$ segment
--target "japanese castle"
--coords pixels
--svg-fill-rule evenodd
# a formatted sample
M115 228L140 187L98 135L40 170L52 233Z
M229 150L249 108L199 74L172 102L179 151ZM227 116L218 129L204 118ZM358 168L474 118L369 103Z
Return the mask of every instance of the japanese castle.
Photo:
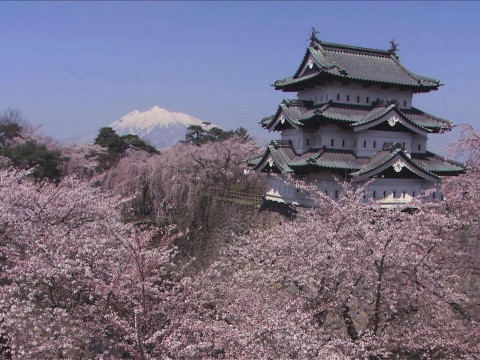
M249 163L255 170L267 173L266 199L291 204L312 205L308 195L298 191L290 175L296 175L317 186L320 191L333 198L338 197L341 190L338 180L349 180L360 184L369 182L364 197L367 201L374 201L386 206L409 203L414 198L426 194L433 199L441 199L440 183L443 176L457 175L465 171L464 164L448 160L427 150L428 133L440 133L450 130L453 124L449 121L427 113L412 106L413 94L435 91L442 85L438 80L412 73L399 62L397 44L392 40L390 50L380 50L323 42L316 37L317 32L313 28L304 57L294 75L272 83L276 90L297 93L297 99L284 99L275 114L262 120L260 125L270 131L280 131L280 140L272 141L263 154L251 159Z

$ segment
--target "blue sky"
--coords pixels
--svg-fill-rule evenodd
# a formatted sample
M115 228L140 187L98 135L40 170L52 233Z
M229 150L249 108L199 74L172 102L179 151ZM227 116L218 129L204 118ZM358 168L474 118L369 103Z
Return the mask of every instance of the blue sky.
M459 123L468 123L480 128L477 108L480 94L480 2L315 2L302 2L6 2L0 3L0 109L13 108L21 110L32 125L42 124L43 132L58 139L70 138L92 133L134 109L145 110L157 105L172 111L184 112L228 129L243 126L255 135L262 136L265 132L257 125L260 119L275 112L279 102L284 98L292 98L296 94L275 92L270 85L273 81L293 74L301 61L311 27L318 29L320 40L376 48L388 49L390 40L394 38L399 43L400 61L413 71L439 79L445 84L440 90L414 97L414 105L423 110ZM449 140L448 136L435 142L442 143Z

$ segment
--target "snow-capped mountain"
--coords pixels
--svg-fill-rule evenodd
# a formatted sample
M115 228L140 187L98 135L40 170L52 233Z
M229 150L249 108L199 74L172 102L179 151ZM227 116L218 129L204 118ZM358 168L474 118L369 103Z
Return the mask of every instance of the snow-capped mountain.
M158 148L167 147L175 144L185 138L186 130L190 125L197 125L206 128L216 127L216 125L208 123L186 114L178 112L172 112L157 106L143 112L138 110L134 110L109 125L115 130L118 135L132 134L136 135L145 140L150 144Z

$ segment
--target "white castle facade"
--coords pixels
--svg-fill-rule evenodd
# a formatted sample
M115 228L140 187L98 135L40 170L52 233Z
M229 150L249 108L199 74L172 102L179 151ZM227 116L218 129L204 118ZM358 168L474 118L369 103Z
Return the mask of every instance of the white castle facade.
M290 176L303 178L330 197L338 197L341 190L338 181L346 180L360 183L369 182L364 197L366 201L375 201L387 206L410 203L412 199L428 192L433 199L441 199L441 179L445 176L457 175L465 170L463 164L450 161L427 150L428 133L440 133L451 129L453 123L422 111L412 106L412 100L415 93L427 92L438 89L441 85L438 80L412 73L399 62L395 42L389 50L378 50L321 42L312 30L311 42L298 69L293 76L274 82L275 89L285 92L296 92L297 98L293 100L283 100L274 115L261 121L263 128L280 133L280 140L272 141L264 153L250 160L249 164L256 170L268 173L265 199L292 204L311 205L308 195L298 191Z

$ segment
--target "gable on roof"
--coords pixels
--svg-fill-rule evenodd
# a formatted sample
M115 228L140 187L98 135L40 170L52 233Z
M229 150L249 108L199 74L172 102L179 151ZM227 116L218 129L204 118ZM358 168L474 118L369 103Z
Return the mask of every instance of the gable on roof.
M275 81L273 85L276 89L284 91L296 91L305 87L313 86L323 81L336 79L357 81L362 83L386 85L409 89L418 92L426 92L437 89L441 85L438 80L415 74L404 67L399 61L395 53L387 50L370 49L322 42L318 42L312 46L308 47L301 63L294 75L285 79Z
M302 63L298 70L297 69L298 76L296 76L300 78L309 75L318 73L321 69L320 65L317 62L311 54L306 57L306 58Z
M290 144L286 145L281 145L279 146L277 142L272 142L269 146L268 144L267 149L260 160L254 166L254 171L266 172L285 173L292 172L288 165L291 159L295 156L295 151L291 148Z
M357 132L369 129L374 129L392 131L409 131L426 137L431 130L416 123L411 120L397 108L398 107L394 104L387 106L378 106L365 116L364 119L353 124L354 131Z
M297 100L283 100L274 115L261 121L261 125L270 130L281 130L287 128L311 127L332 122L344 127L352 126L355 132L370 128L382 123L389 124L388 120L393 119L390 123L394 124L391 130L397 130L400 125L413 132L426 136L426 134L432 132L437 133L445 130L449 130L452 126L451 122L447 120L439 118L414 108L410 109L401 109L394 104L383 102L376 105L367 105L345 104L335 103L331 101L327 103L316 105L311 101ZM386 129L390 130L389 125L385 125Z
M441 178L413 161L411 159L402 148L399 147L395 149L388 151L387 150L381 151L374 156L369 163L364 166L358 171L351 174L353 181L362 181L376 176L380 176L384 173L388 171L397 173L401 173L404 169L408 171L405 177L410 177L411 172L412 173L419 177L431 182L438 182ZM397 177L404 177L402 173Z
M296 104L292 106L292 102L284 100L279 106L275 114L270 121L265 126L269 131L274 130L279 130L290 129L294 128L298 129L301 125L298 120L306 110L303 103Z

